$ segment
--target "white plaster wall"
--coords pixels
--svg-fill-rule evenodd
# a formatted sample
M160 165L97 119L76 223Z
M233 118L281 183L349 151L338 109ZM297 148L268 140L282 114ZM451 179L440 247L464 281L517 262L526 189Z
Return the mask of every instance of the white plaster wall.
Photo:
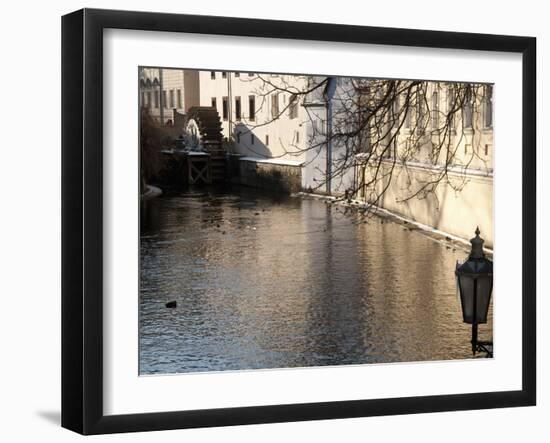
M424 196L418 196L406 199L410 195L433 176L429 169L422 167L404 167L397 165L392 174L391 182L379 201L378 205L391 211L439 230L467 239L473 237L475 229L479 226L487 247L493 248L494 217L493 210L493 177L489 175L482 175L449 173L449 183L443 179L435 191ZM387 180L378 183L376 191L380 193ZM387 170L391 167L389 162L384 165L383 170ZM463 186L460 191L456 191L453 187Z
M200 71L200 106L211 106L212 98L216 97L216 105L222 124L224 136L234 142L232 152L246 156L262 158L273 158L283 160L303 161L306 135L303 111L299 105L297 118L290 119L288 109L282 112L288 105L290 93L286 92L279 92L279 106L280 116L274 120L271 111L271 95L264 96L271 89L263 79L278 85L280 79L284 78L288 85L299 90L305 87L305 81L303 77L294 76L262 74L262 79L256 75L250 76L248 72L240 72L239 78L232 72L227 72L227 78L222 78L222 71L215 71L215 79L211 79L211 71ZM229 115L227 120L223 120L222 105L223 97L229 97L229 82L231 82L231 93L232 99L229 103ZM249 99L251 95L255 95L255 105L256 109L254 122L250 120ZM241 97L241 121L236 121L235 97ZM265 136L269 137L268 143ZM254 143L251 142L254 135Z
M307 130L306 134L308 143L312 146L306 152L304 165L302 169L302 188L307 191L311 191L315 193L327 193L326 173L327 163L327 155L325 133L324 128L326 117L326 107L321 103L316 104L305 106L303 111L307 116L308 121L306 125Z
M453 157L453 164L461 165L473 169L489 172L493 170L494 141L493 132L493 126L486 127L484 119L485 104L480 96L476 96L473 109L472 128L464 128L463 112L457 112L454 116L453 128L450 132L451 136L450 146ZM430 106L430 111L434 111L432 98L433 90L438 89L438 106L440 123L436 126L443 129L445 116L449 109L448 100L449 91L447 82L430 82L427 87L427 94L426 101ZM432 152L431 143L439 144L446 135L445 131L437 132L432 124L431 116L426 115L425 119L427 124L426 129L427 136L420 140L424 143L415 156L416 161L424 162L428 160L428 153ZM410 129L403 125L397 137L397 150L400 154L405 151L410 138L415 138L416 122L415 109L410 108L412 112ZM439 164L445 164L445 147L438 160ZM493 104L498 90L495 86L493 93ZM403 107L404 97L401 97L400 103Z
M199 72L195 70L184 70L184 95L183 99L184 101L183 105L184 111L186 114L191 107L200 105L200 83Z
M319 193L328 193L336 195L344 194L346 190L355 187L355 173L354 160L349 149L342 140L333 139L330 145L330 155L327 151L327 132L342 131L342 119L349 122L350 116L343 106L345 104L349 105L349 95L353 89L349 77L333 77L315 76L312 81L310 87L314 89L314 85L320 85L307 96L304 106L305 119L307 130L307 152L302 174L302 183L304 190ZM327 171L327 158L329 154L331 159L331 169Z

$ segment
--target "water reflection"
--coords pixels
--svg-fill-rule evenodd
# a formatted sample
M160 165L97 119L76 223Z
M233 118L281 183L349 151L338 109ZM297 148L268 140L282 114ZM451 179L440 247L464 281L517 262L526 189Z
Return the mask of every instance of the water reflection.
M140 286L140 373L145 374L271 368L470 358L470 329L462 323L453 274L455 262L466 255L464 251L454 251L416 232L410 232L399 225L374 218L366 224L356 216L344 216L335 208L320 202L260 193L246 188L227 191L191 191L148 201L141 209ZM480 328L480 336L491 338L492 323ZM177 300L177 309L165 309L165 302Z

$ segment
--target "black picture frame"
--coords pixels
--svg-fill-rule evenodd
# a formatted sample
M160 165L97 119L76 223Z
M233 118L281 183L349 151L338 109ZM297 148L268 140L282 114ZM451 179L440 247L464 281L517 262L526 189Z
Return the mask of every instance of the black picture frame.
M83 9L64 16L62 20L62 426L82 434L95 434L294 421L525 406L536 404L536 85L536 38L525 37L309 23L141 12ZM517 53L522 54L522 223L522 388L516 391L492 392L298 404L290 404L106 416L103 412L103 344L102 340L103 308L102 292L103 276L103 151L102 147L103 127L103 31L108 28L293 39L434 48L446 48Z

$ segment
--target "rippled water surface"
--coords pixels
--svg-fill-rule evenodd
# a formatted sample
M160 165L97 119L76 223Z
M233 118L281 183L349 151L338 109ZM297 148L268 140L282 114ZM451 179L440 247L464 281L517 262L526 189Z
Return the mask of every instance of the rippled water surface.
M295 367L471 358L469 327L462 322L453 273L456 260L463 260L467 252L454 249L394 223L375 218L366 223L357 215L345 216L336 208L323 202L261 193L248 189L233 189L228 191L201 190L181 192L145 202L141 209L140 274L140 370L143 374ZM490 339L492 326L480 325L480 339ZM177 301L177 309L166 309L165 303Z

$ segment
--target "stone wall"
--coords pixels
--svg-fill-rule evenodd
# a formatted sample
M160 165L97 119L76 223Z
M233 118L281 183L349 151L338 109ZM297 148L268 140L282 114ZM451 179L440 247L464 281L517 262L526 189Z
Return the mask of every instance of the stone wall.
M493 248L494 223L493 208L493 175L479 171L471 171L464 173L448 172L450 185L443 179L435 191L408 199L403 198L411 194L423 184L435 178L428 168L410 166L406 169L396 164L389 186L387 180L379 183L376 193L370 196L360 192L357 198L372 201L377 194L385 188L382 198L378 201L378 205L395 213L442 231L467 239L472 238L475 230L478 226L486 242L485 247ZM389 164L385 164L384 168L390 168Z
M255 160L248 160L241 158L238 162L238 176L233 176L233 181L239 184L252 187L271 190L277 192L292 193L301 191L301 164L276 163L272 161Z

